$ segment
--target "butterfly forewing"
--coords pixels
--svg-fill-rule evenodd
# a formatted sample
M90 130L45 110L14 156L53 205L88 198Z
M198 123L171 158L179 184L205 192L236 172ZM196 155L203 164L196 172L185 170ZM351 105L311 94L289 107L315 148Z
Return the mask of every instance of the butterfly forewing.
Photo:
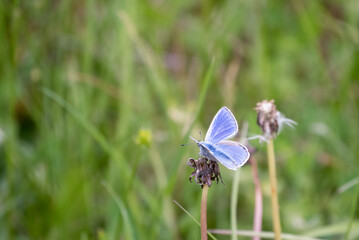
M212 121L212 122L206 134L205 140L206 142L217 143L223 140L234 136L238 131L238 127L237 122L235 118L231 112L227 107L222 107L218 112Z

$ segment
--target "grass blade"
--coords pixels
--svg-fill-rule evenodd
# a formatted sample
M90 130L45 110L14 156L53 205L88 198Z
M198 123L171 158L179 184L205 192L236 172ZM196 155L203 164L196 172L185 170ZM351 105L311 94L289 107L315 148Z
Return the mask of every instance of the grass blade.
M177 201L173 200L175 204L179 207L194 221L199 227L201 226L200 222L193 217L185 208L180 205ZM207 231L208 234L212 239L217 240L217 238L212 235L210 231Z
M122 201L120 197L117 195L112 187L104 181L103 180L102 184L110 194L111 196L115 201L120 210L123 220L124 227L126 239L136 239L135 236L132 226L134 226L130 218L125 205Z

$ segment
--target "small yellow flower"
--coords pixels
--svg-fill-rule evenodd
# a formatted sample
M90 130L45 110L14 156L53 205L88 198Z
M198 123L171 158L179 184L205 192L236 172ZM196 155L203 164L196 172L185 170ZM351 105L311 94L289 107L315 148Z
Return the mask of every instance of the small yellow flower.
M150 147L150 146L152 143L153 142L152 133L150 130L146 129L140 129L135 139L135 143L138 145L146 147Z

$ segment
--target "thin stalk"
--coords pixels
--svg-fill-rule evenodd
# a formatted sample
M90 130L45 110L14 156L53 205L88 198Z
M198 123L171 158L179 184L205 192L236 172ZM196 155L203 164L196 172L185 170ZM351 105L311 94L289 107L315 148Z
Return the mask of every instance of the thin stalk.
M233 240L237 240L237 233L236 235L237 229L237 213L236 215L237 209L238 196L239 182L240 176L239 171L241 170L237 169L234 176L233 183L233 188L231 198L231 223L232 235L231 239Z
M359 184L356 188L356 193L355 193L353 202L351 208L351 215L346 231L345 236L345 240L348 240L349 238L352 226L355 216L356 209L357 209L359 194Z
M237 240L237 233L236 235L237 227L237 209L238 197L239 187L240 173L240 169L237 169L234 174L232 189L231 200L231 223L232 235L231 239L233 240ZM245 140L247 136L248 128L248 123L244 122L242 127L241 134L240 142L244 144Z
M251 157L251 162L253 179L255 186L255 206L254 215L253 228L254 232L261 232L262 228L262 215L263 211L262 196L260 181L258 175L258 171L256 159L252 156ZM253 240L260 240L260 236L255 236L254 235Z
M237 229L236 234L243 237L253 237L257 236L262 238L265 239L274 239L276 235L272 232L263 231L257 232L246 230L238 230ZM318 238L306 236L297 235L286 233L282 233L283 240L284 239L291 240L323 240ZM222 235L228 235L232 234L232 230L228 229L209 229L209 232L212 233Z
M279 211L278 199L277 190L276 171L275 166L275 161L274 148L273 139L270 139L267 143L267 153L268 161L269 173L271 188L271 193L272 213L272 217L273 225L275 236L275 240L281 240L281 229Z
M200 222L197 221L185 208L180 205L177 201L173 200L175 204L183 210L198 226L200 226ZM207 234L214 240L217 240L217 238L215 238L215 236L208 231L207 230Z
M201 209L201 240L207 240L207 199L208 191L209 187L208 186L204 184L203 187L202 192Z

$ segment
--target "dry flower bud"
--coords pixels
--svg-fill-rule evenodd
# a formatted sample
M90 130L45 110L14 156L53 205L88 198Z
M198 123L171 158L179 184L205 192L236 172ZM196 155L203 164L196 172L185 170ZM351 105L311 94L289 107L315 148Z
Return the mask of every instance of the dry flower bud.
M274 104L274 100L270 100L270 101L265 100L261 102L257 102L255 110L257 111L257 123L261 128L263 133L263 137L266 139L271 139L275 138L278 131L278 112L275 105Z
M257 112L257 124L261 127L262 131L262 135L253 136L247 139L248 140L259 139L260 142L265 142L276 137L281 131L285 125L293 128L297 123L291 119L287 118L280 112L276 108L274 104L274 100L269 101L265 100L261 102L258 102L255 109Z

